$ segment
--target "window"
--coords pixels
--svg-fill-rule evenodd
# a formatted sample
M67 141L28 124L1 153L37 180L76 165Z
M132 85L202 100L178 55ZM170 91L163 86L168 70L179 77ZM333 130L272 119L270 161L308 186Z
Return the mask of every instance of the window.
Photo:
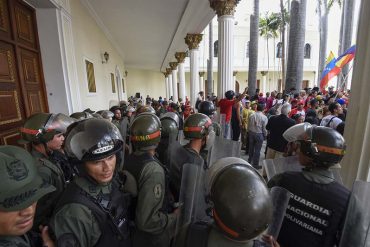
M311 57L311 45L307 43L306 42L304 49L304 59L310 59Z
M246 44L246 48L245 52L246 58L249 58L249 42L250 44L249 40Z
M94 67L93 63L85 59L86 71L87 76L88 88L89 93L96 93L96 86L94 72Z
M115 81L114 74L112 73L110 73L111 79L112 93L116 93Z
M214 57L218 57L218 41L217 39L214 43Z
M276 51L277 49L276 58L282 58L282 42L278 42L277 44Z

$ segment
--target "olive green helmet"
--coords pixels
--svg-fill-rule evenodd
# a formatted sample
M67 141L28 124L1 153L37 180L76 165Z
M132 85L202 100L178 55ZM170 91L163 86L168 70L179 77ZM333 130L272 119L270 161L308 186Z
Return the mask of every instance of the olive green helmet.
M176 113L172 112L168 112L164 114L163 114L160 119L162 127L161 132L162 137L177 136L179 131L179 125L180 119L178 115Z
M69 116L77 120L79 120L91 118L95 118L94 117L91 113L87 112L76 112L72 114Z
M145 105L138 107L136 113L138 114L142 113L147 112L154 114L156 113L153 107L148 105Z
M239 158L227 157L219 160L213 164L208 172L208 187L210 196L213 206L212 212L216 224L226 236L237 241L244 241L252 239L261 234L268 226L271 222L272 218L272 202L269 191L262 176L250 165L245 161Z
M0 211L16 211L24 209L30 206L46 194L55 190L55 187L45 182L38 172L35 160L27 151L19 147L13 146L0 146L0 179L1 183L0 190Z
M66 154L71 160L82 161L89 161L102 159L122 150L124 141L123 140L119 130L115 125L110 122L103 119L97 119L93 118L91 119L87 119L77 122L70 126L65 141L65 150Z
M27 119L23 127L20 129L22 138L19 142L22 143L28 143L30 142L38 144L39 143L45 143L53 139L54 135L61 133L65 133L68 126L74 122L75 120L63 114L36 113Z
M211 119L207 116L204 114L198 113L190 115L185 121L184 126L184 135L186 139L201 139L206 136L207 136L210 130L212 123Z
M136 116L130 126L130 133L131 131L130 137L133 144L137 149L142 150L148 150L156 147L160 141L161 133L161 123L159 118L155 115L151 113L145 112L147 113L142 113Z

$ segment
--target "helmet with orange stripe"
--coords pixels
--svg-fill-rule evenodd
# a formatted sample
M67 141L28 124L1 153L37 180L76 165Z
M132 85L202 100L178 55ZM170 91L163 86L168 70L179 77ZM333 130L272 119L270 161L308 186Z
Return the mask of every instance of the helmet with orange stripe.
M238 241L245 241L250 240L258 236L268 227L271 222L272 216L272 203L269 191L263 178L252 166L243 159L232 157L226 157L219 160L211 166L207 173L206 179L208 192L210 197L212 208L212 213L215 223L224 235L231 239Z
M161 124L160 120L156 115L149 112L145 112L136 116L130 126L130 135L131 141L134 146L136 150L147 150L151 149L156 148L160 140L161 134Z
M20 130L22 138L19 142L22 143L29 143L29 142L37 144L42 143L46 143L53 139L54 135L66 132L68 126L74 122L75 120L61 113L57 114L43 113L36 113L28 118Z
M206 115L201 113L197 113L191 115L185 120L183 132L186 139L201 139L209 134L210 130L212 127L212 122L210 118Z
M312 159L313 165L320 167L328 167L332 166L341 161L345 153L346 147L345 141L342 135L337 131L331 128L322 126L315 126L308 123L304 123L293 126L284 132L283 136L288 142L298 141L300 145L300 152L306 156Z

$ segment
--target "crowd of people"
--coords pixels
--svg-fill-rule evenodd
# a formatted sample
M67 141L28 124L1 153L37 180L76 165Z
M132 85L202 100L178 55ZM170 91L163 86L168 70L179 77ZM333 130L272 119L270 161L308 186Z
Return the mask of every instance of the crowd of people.
M229 90L222 99L200 92L193 108L188 98L177 101L160 97L156 100L148 95L145 100L139 97L130 97L128 101L122 101L106 110L94 111L89 109L67 116L61 113L38 113L29 117L20 131L22 138L19 143L28 145L29 151L15 146L0 146L0 177L4 183L0 190L0 246L69 246L73 247L112 246L161 246L270 246L274 247L311 246L338 246L345 219L350 192L335 179L330 168L340 162L345 152L343 133L349 94L335 91L331 87L325 94L316 88L308 89L295 93L295 89L285 94L274 92L264 94L256 90L255 95L248 95L247 88L241 95ZM260 152L266 139L265 159L298 155L300 164L305 167L302 171L278 174L266 183L266 176L260 165ZM274 209L269 190L273 187L283 187L292 194L278 237L262 234L274 220ZM241 149L249 156L247 161L237 157L224 157L211 164L209 157L215 144L227 140L241 143Z

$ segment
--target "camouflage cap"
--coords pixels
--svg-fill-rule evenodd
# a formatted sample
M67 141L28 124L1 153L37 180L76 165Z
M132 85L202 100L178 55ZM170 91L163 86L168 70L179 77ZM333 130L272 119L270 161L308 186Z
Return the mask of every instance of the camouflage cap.
M28 207L45 195L55 190L55 187L44 181L38 172L34 158L25 150L19 147L13 146L0 146L0 180L3 184L0 188L0 211L16 211L24 209Z

